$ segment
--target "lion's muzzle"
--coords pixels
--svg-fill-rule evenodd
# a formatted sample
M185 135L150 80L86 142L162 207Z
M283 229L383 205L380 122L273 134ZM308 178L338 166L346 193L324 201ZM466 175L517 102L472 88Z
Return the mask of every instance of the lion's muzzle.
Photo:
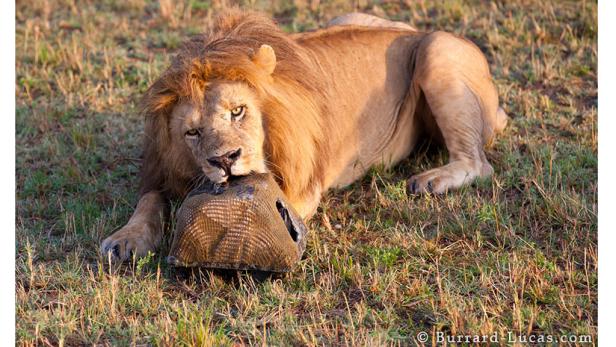
M278 272L287 272L301 259L306 243L307 228L295 210L287 203L281 190L269 174L254 174L249 176L234 178L225 185L218 185L210 182L190 193L178 211L175 233L168 261L175 266L199 266L218 269L255 270Z
M231 176L231 169L234 163L237 161L241 154L241 147L235 150L229 151L222 155L213 157L207 159L208 163L213 166L224 170L226 176Z

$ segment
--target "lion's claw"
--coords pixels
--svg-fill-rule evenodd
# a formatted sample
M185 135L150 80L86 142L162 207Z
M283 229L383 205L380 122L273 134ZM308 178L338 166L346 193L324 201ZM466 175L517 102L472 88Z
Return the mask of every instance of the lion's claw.
M154 251L157 245L147 225L127 225L106 239L102 242L100 250L102 254L106 259L110 257L112 262L123 262L132 259L134 255L138 258L146 256L150 251Z
M120 252L119 245L116 244L113 248L113 253L116 258L120 258Z
M409 194L432 193L434 192L433 181L431 180L426 183L422 184L419 184L417 179L411 179L408 184L407 187L407 193Z

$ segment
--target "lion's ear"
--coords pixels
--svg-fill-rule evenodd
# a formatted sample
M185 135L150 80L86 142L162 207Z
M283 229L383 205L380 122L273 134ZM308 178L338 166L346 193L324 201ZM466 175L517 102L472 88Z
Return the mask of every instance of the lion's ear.
M267 44L263 44L252 58L253 62L266 70L268 74L272 74L275 68L276 64L276 56L273 48Z

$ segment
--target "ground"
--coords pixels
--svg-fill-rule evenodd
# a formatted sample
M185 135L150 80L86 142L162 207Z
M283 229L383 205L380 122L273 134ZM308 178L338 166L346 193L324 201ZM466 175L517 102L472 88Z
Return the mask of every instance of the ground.
M309 224L311 231L304 259L291 274L259 283L244 275L235 280L208 274L180 276L163 262L169 247L169 232L161 252L119 268L111 268L96 254L101 240L125 223L136 203L142 120L136 111L138 98L169 62L170 53L190 34L198 33L218 11L233 4L225 1L161 1L51 1L17 2L16 17L16 339L20 345L144 344L167 345L228 345L233 343L279 345L415 345L418 332L426 331L433 340L437 333L490 335L498 332L506 344L507 333L524 336L545 334L597 340L597 4L593 1L541 1L455 2L342 0L244 1L241 6L268 11L287 32L316 29L338 14L360 11L407 22L422 30L447 30L469 37L487 56L504 108L512 119L487 155L495 170L494 178L442 196L406 196L403 178L447 161L446 151L424 146L393 170L374 169L367 177L344 190L330 191L323 199L317 214Z

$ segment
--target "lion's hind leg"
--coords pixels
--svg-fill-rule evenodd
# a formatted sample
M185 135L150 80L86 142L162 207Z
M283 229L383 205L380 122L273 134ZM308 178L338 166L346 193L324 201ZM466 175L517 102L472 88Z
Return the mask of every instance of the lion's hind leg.
M477 103L476 99L468 89L460 85L458 89L454 87L446 92L439 93L437 98L425 95L442 138L449 153L449 163L443 166L426 171L410 178L408 182L409 193L419 193L423 192L442 193L469 183L478 177L489 177L493 172L492 166L487 162L483 148L485 144L482 133L481 109Z
M493 168L487 161L483 148L490 142L495 132L506 125L506 115L498 110L498 98L488 70L487 62L480 51L469 42L446 33L437 32L427 36L420 45L417 60L415 81L423 92L430 110L427 116L432 117L429 121L435 123L438 133L442 138L449 153L449 164L421 173L410 178L408 182L409 193L418 193L425 192L442 193L469 183L477 178L490 176L493 172Z

